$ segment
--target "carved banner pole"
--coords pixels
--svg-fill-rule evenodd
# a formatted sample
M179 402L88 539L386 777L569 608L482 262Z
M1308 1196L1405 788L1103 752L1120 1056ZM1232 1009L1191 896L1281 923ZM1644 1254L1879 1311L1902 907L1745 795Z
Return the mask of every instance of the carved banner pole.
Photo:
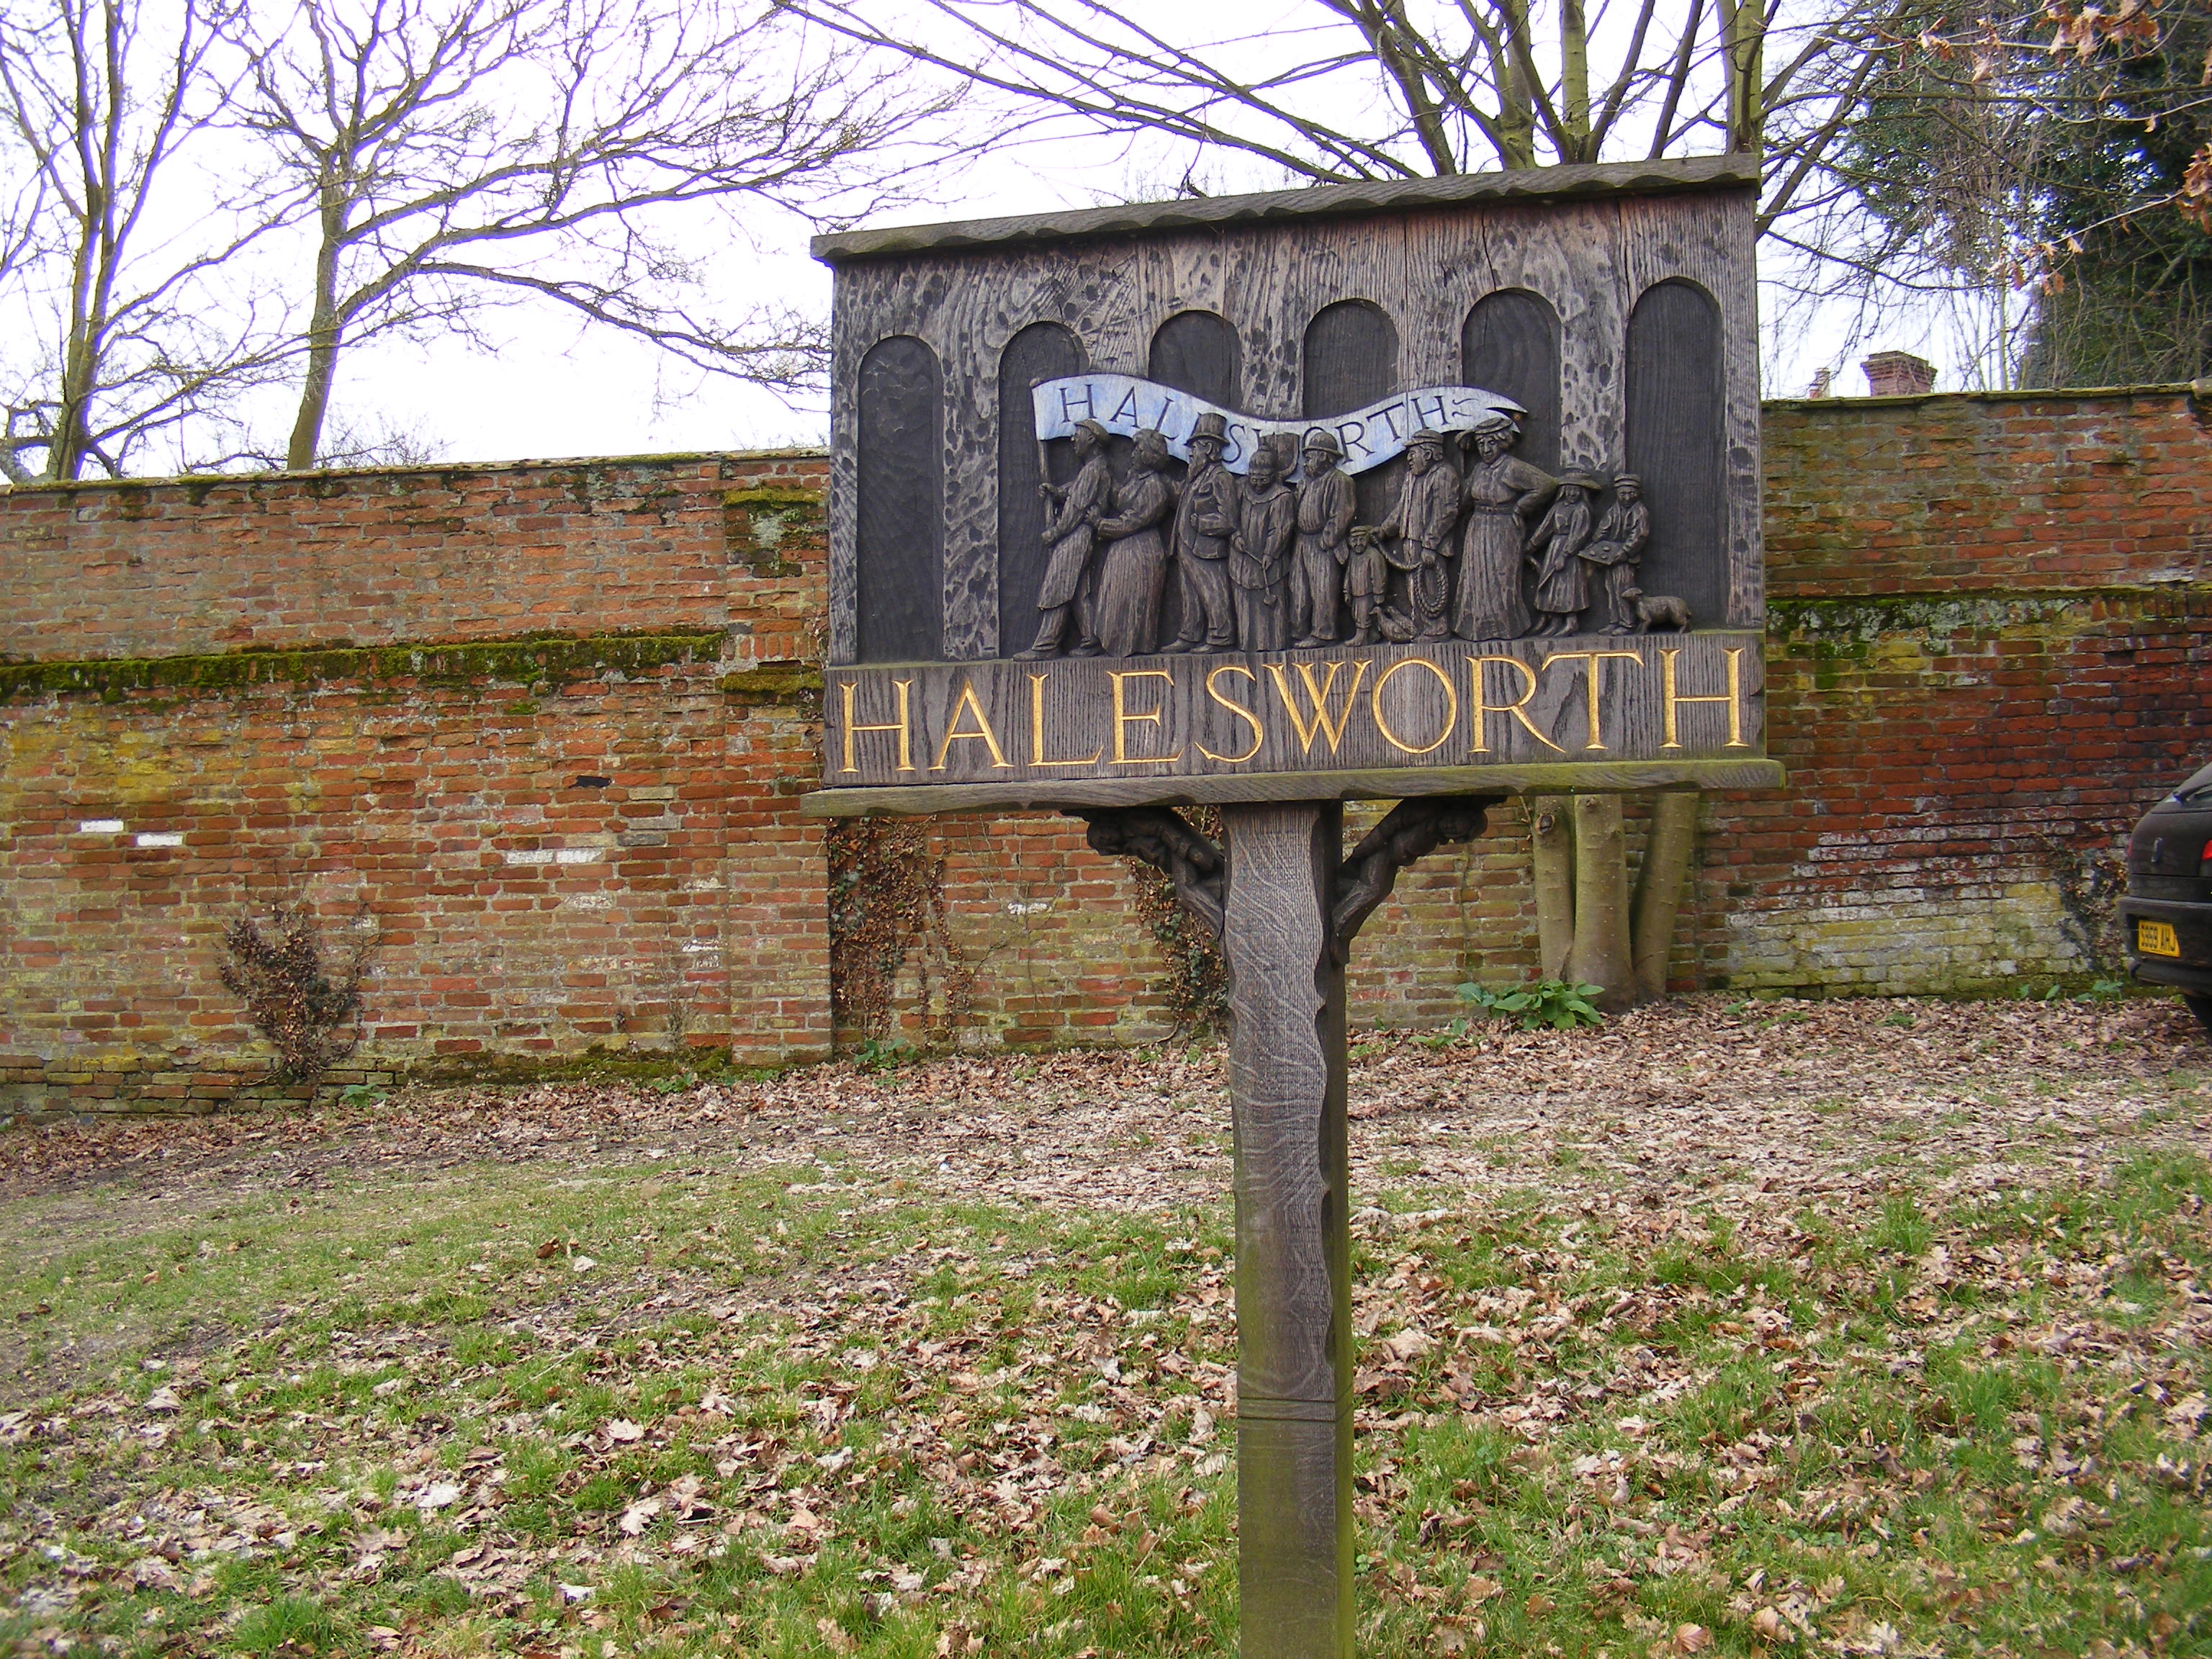
M1352 1354L1344 969L1352 936L1392 889L1399 869L1443 844L1479 836L1495 798L1434 797L1401 802L1347 856L1342 855L1342 808L1337 801L1229 805L1222 810L1226 848L1217 848L1169 808L1079 809L1095 851L1142 859L1170 875L1180 902L1220 939L1231 974L1231 1097L1235 1147L1236 1276L1239 1337L1237 1419L1241 1650L1249 1659L1348 1659L1352 1651Z

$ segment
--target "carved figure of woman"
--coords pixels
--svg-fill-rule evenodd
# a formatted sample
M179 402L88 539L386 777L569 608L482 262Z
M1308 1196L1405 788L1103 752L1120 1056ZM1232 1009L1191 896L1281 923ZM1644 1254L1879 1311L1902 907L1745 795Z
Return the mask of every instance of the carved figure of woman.
M1588 606L1588 566L1579 556L1592 540L1591 496L1604 487L1600 480L1585 472L1570 472L1559 480L1553 504L1529 538L1528 551L1536 568L1529 603L1538 616L1533 632L1540 636L1569 635L1577 631L1580 613Z
M1279 651L1291 642L1290 572L1297 501L1283 479L1293 462L1295 438L1279 432L1262 438L1253 457L1243 490L1229 562L1239 647L1245 651Z
M1048 565L1036 605L1042 615L1034 644L1017 654L1017 660L1033 660L1052 656L1061 648L1072 622L1076 636L1070 655L1097 655L1091 590L1095 578L1091 564L1097 526L1105 512L1113 482L1105 453L1106 428L1094 419L1078 422L1072 435L1073 450L1079 465L1077 477L1066 488L1042 482L1039 491L1055 508L1042 533L1048 549Z
M1510 417L1501 414L1484 419L1468 435L1474 455L1468 468L1464 495L1468 511L1452 621L1452 633L1465 640L1493 640L1521 637L1530 631L1533 620L1522 592L1526 522L1551 499L1556 482L1536 466L1509 453L1520 432Z
M1148 653L1154 650L1168 553L1160 526L1175 513L1176 494L1164 471L1171 460L1164 438L1156 430L1138 432L1132 457L1132 471L1114 489L1112 515L1097 524L1097 536L1104 549L1098 561L1095 607L1096 629L1102 651L1108 655L1122 657Z

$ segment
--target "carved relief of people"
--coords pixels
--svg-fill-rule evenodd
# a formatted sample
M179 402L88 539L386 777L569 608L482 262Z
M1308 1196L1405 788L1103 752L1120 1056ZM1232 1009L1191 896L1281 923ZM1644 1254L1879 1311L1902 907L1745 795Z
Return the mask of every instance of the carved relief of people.
M1246 651L1279 651L1289 647L1291 637L1291 580L1297 517L1297 498L1284 479L1295 463L1294 440L1286 434L1271 434L1262 438L1252 458L1241 495L1237 528L1232 538L1228 565L1240 647Z
M1589 567L1580 556L1593 538L1591 497L1605 488L1601 481L1586 472L1571 471L1560 477L1553 502L1529 538L1528 551L1535 570L1529 602L1537 617L1532 632L1538 636L1563 635L1577 632L1580 613L1588 606Z
M1356 510L1356 493L1352 478L1340 469L1341 445L1327 428L1314 428L1304 435L1304 477L1297 490L1297 544L1291 574L1291 623L1296 646L1305 647L1335 643L1339 635L1339 611L1351 552L1349 536Z
M1467 640L1510 640L1529 633L1533 621L1522 589L1527 520L1550 500L1555 483L1547 473L1509 452L1519 435L1517 425L1502 413L1482 421L1468 436L1474 455L1468 470L1464 495L1468 511L1451 632Z
M1130 474L1114 489L1111 515L1098 523L1097 534L1103 545L1097 574L1096 625L1100 648L1113 657L1144 654L1154 650L1169 555L1164 532L1176 509L1176 495L1165 471L1171 459L1164 438L1156 430L1142 430L1136 434Z
M1042 614L1035 642L1017 659L1031 661L1059 653L1072 627L1075 635L1068 654L1081 656L1097 654L1101 648L1095 627L1097 574L1092 561L1098 525L1109 507L1114 483L1105 452L1106 429L1098 421L1087 419L1078 423L1071 441L1079 466L1075 478L1066 487L1042 482L1039 490L1055 507L1042 534L1051 552L1036 605Z
M1641 481L1636 474L1622 473L1613 481L1613 497L1597 524L1591 541L1578 556L1590 569L1593 606L1592 628L1607 634L1625 634L1640 631L1633 596L1638 594L1638 564L1650 533L1650 509L1641 499Z
M1441 434L1424 428L1407 441L1407 469L1399 501L1384 522L1352 535L1379 545L1391 566L1407 573L1411 617L1408 627L1395 628L1387 613L1377 619L1386 637L1437 640L1450 634L1452 531L1458 517L1458 484L1443 459L1444 439Z
M1172 550L1182 598L1182 616L1177 638L1162 648L1171 653L1231 649L1235 642L1235 619L1226 567L1230 538L1237 527L1239 484L1221 463L1226 436L1225 416L1209 411L1198 416L1187 445L1190 460L1174 517Z

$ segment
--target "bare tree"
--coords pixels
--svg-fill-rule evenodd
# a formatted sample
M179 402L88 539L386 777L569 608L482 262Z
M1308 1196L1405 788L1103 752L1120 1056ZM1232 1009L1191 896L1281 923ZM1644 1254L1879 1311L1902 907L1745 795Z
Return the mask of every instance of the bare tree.
M1098 0L927 0L919 27L883 0L788 0L793 8L842 33L988 88L1044 114L1093 131L1169 139L1196 156L1225 150L1273 167L1294 181L1328 182L1717 150L1766 154L1771 165L1765 220L1789 210L1817 182L1897 6L1893 0L1844 0L1796 15L1778 0L1635 0L1625 18L1575 0L1458 0L1419 7L1410 0L1310 0L1264 38L1170 39Z
M91 463L118 474L138 446L188 424L222 428L234 401L267 377L281 353L281 338L262 327L255 305L210 302L206 280L274 226L242 198L228 210L183 211L179 204L195 186L185 153L204 142L227 107L231 88L216 65L222 27L233 18L233 0L172 0L151 9L135 0L25 0L0 24L0 124L24 165L12 215L0 229L0 316L8 319L7 425L0 463L18 481L33 476L23 457L41 454L38 477L75 479Z
M550 301L588 322L645 338L696 369L785 389L817 379L826 357L819 320L742 297L732 306L707 293L697 249L717 218L726 240L744 238L735 209L786 209L819 222L846 222L896 198L918 167L944 153L929 135L954 95L917 93L903 64L865 65L850 45L809 33L779 6L750 7L737 0L298 0L295 15L248 39L255 64L242 116L312 225L313 252L299 340L306 366L284 464L317 464L343 352L375 337L471 329L483 307L520 298Z

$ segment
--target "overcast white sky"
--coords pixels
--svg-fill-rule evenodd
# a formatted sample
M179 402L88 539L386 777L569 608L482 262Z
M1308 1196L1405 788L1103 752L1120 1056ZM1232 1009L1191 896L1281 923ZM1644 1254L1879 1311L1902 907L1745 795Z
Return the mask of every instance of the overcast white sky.
M455 337L423 347L395 339L355 346L344 361L333 409L334 423L412 431L442 459L462 461L818 445L827 430L824 399L787 402L774 394L690 372L646 344L609 331L586 332L556 308L524 306L480 319L495 351ZM1185 167L1184 155L1152 141L1134 148L1118 138L1063 137L1048 142L995 149L939 181L933 202L883 218L882 222L987 216L1170 195ZM781 300L826 313L830 273L807 258L804 223L765 211L748 217L752 240L698 250L717 297ZM1317 15L1310 0L1234 0L1231 6L1194 14L1185 0L1126 0L1122 9L1168 38L1189 40L1194 15L1206 39L1249 30L1228 52L1239 65L1304 61L1314 55L1312 32L1288 27ZM1844 357L1842 319L1821 317L1767 331L1769 395L1800 394L1816 368ZM1212 193L1280 187L1287 181L1261 163L1230 158L1202 166L1199 180ZM1947 372L1941 385L1958 385L1956 369L1929 329L1897 328L1867 343L1927 351ZM1375 126L1342 100L1371 94L1341 84L1308 89L1320 112L1353 130ZM280 433L290 421L286 393L270 393L264 424ZM1607 37L1618 22L1599 12L1593 60L1601 82ZM1855 367L1839 379L1838 391L1863 389Z

